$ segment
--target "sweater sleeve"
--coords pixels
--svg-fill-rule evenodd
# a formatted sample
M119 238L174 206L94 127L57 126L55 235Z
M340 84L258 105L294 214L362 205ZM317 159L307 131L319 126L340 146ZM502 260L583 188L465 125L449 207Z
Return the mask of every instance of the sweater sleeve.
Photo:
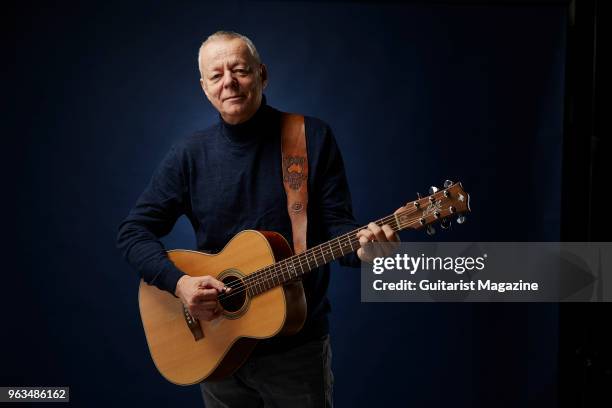
M173 146L154 173L149 183L126 218L119 226L116 244L125 259L136 270L146 283L167 291L174 295L177 282L184 274L169 259L163 244L159 239L169 233L180 216L185 213L185 206L187 194L186 184L181 164L177 156L177 148Z
M353 215L351 197L342 157L331 128L326 125L326 132L323 142L321 157L322 174L321 175L321 204L322 216L325 232L328 240L349 232L360 227ZM362 264L354 251L339 259L340 265L347 266L358 267Z

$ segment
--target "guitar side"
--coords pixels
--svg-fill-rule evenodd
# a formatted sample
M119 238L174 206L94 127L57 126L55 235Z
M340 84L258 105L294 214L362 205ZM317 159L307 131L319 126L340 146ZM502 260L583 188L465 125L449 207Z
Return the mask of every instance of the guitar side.
M170 382L180 385L190 385L206 380L219 379L232 373L247 359L258 340L278 335L292 334L300 330L306 317L306 304L301 280L277 287L252 298L244 296L243 302L223 310L222 316L210 322L195 322L190 325L181 301L169 293L140 281L139 302L141 317L150 353L159 372ZM229 279L243 278L264 267L290 256L292 252L286 240L278 233L247 230L238 234L217 254L207 254L195 251L181 250L168 251L168 256L177 267L190 276L212 276L227 283ZM240 296L235 296L234 300L239 300Z

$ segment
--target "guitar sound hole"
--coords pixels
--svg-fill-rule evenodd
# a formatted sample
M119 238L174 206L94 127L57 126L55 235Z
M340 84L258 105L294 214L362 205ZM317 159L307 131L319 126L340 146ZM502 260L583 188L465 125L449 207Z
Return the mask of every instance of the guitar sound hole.
M226 286L231 288L228 294L224 294L219 297L219 301L224 310L228 312L236 312L242 308L246 300L246 293L245 289L244 284L240 278L235 276L228 276L221 280Z

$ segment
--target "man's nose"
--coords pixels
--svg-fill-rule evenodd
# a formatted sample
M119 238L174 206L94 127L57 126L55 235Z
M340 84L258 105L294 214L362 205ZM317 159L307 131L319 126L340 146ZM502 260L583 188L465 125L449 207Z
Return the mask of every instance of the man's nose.
M232 88L236 86L237 85L237 81L233 74L232 74L231 70L228 70L224 72L223 83L224 88Z

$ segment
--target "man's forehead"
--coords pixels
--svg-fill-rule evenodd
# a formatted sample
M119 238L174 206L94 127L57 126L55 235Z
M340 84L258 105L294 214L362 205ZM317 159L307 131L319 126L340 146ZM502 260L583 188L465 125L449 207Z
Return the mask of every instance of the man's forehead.
M202 51L203 55L203 64L207 67L228 63L249 63L252 57L246 44L240 39L226 39L220 38L207 43Z

